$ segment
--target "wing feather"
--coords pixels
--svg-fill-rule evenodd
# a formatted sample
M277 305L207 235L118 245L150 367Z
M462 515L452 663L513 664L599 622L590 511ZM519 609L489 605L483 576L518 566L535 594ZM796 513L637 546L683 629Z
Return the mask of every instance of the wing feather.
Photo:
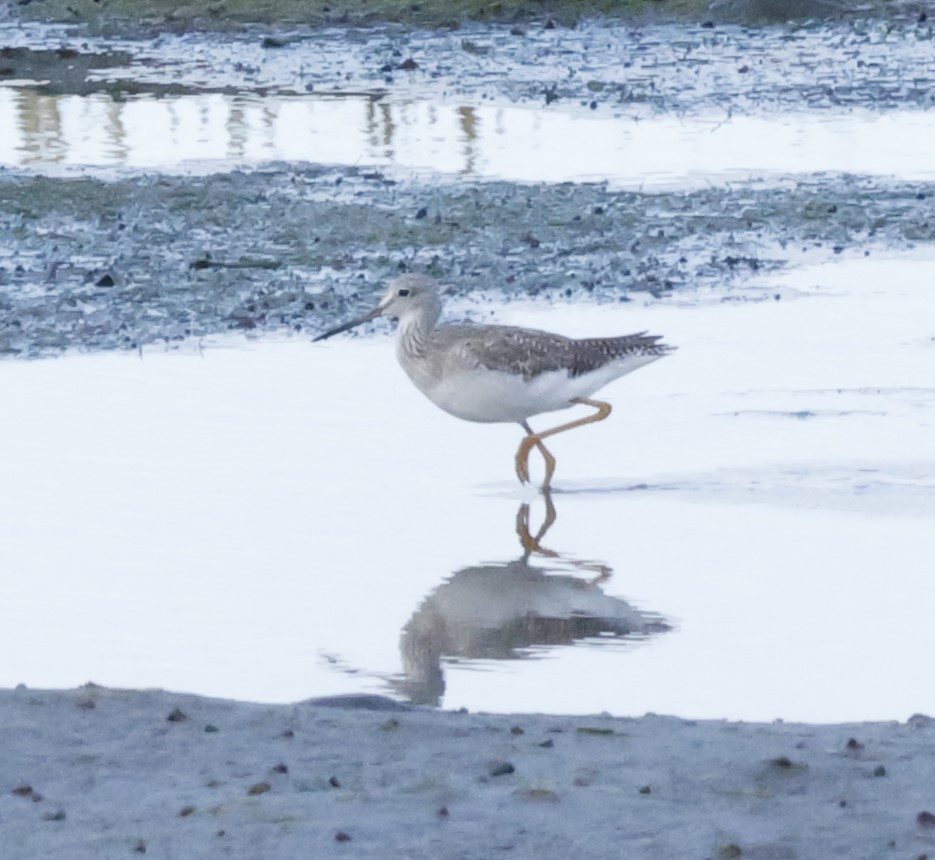
M547 372L566 370L572 378L583 375L619 358L641 355L660 357L675 349L659 342L661 337L642 332L619 337L575 339L553 333L509 326L489 325L447 325L434 330L431 336L433 349L438 349L461 367L470 366L512 373L521 373L526 381Z

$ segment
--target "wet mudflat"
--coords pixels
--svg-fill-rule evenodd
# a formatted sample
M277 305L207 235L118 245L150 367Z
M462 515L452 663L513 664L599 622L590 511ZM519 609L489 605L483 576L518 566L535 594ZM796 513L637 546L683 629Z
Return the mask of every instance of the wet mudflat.
M150 343L177 342L230 330L314 332L373 303L384 279L404 268L424 268L450 283L456 295L479 294L499 302L505 297L533 297L548 301L620 301L636 290L662 295L725 285L742 285L791 263L829 260L846 251L875 252L931 242L935 232L935 185L852 177L789 179L769 187L721 188L682 193L613 192L602 186L433 183L388 180L382 173L288 168L199 177L150 177L113 180L3 177L10 220L5 260L0 350L24 357L59 353L65 349L136 348Z
M575 28L473 27L450 31L341 29L229 34L164 34L158 40L92 36L78 29L27 24L6 27L0 113L12 131L0 146L1 175L0 280L4 284L0 351L21 356L51 355L66 349L130 348L242 328L256 331L316 329L370 301L384 278L402 268L426 268L462 293L491 289L504 296L621 300L633 289L660 292L736 283L788 265L821 260L855 247L871 253L933 241L935 175L925 149L935 73L930 22L908 17L802 28L671 25L644 28L586 22Z

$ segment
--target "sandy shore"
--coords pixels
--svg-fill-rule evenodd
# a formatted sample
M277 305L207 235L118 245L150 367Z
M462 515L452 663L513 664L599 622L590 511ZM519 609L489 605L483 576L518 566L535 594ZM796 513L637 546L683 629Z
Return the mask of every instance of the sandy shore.
M158 691L124 691L90 686L68 691L7 690L0 692L3 752L0 758L0 829L4 858L110 858L144 854L167 858L236 857L568 858L578 851L588 858L828 858L921 858L935 852L935 721L917 714L904 723L824 725L695 722L650 715L637 719L432 712L373 697L313 701L277 706L233 702Z

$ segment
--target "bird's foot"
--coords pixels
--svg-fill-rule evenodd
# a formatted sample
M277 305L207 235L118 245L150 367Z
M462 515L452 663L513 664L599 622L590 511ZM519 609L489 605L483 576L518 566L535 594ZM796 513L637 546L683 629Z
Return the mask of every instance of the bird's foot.
M544 445L540 436L531 433L522 440L516 455L516 472L522 484L530 482L529 467L529 455L533 447L538 448L542 454L545 462L546 472L542 487L543 491L549 491L551 480L555 470L556 460Z

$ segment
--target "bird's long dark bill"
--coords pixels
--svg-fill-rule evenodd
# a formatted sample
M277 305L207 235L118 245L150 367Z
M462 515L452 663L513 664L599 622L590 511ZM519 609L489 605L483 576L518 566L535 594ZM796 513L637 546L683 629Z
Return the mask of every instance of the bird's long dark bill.
M379 306L372 311L357 319L345 323L314 338L313 342L320 341L346 331L371 320L379 316L382 312L382 308Z

